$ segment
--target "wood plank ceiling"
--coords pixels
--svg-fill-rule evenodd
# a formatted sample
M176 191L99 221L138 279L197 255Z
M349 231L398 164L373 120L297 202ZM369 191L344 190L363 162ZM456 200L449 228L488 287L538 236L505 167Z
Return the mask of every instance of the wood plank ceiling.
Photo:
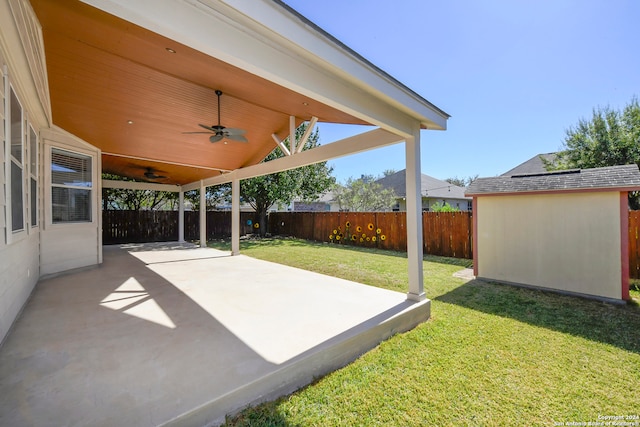
M282 139L288 135L289 116L295 116L298 123L316 116L321 122L367 124L358 119L152 32L75 0L30 0L42 25L54 123L102 150L102 171L145 181L144 173L150 168L156 175L165 176L152 181L167 184L186 184L260 162L275 146L271 136L274 132ZM186 132L203 130L197 124L217 125L217 89L221 90L221 124L226 127L246 129L247 144L233 141L210 143L207 134L182 134Z

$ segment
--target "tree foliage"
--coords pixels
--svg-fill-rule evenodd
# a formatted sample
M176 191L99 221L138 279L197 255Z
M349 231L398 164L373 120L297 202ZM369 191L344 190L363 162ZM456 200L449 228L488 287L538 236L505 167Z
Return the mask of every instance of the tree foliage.
M230 203L231 197L231 184L228 183L207 187L205 196L206 210L213 210L221 205ZM191 191L185 192L185 200L187 200L194 211L199 211L200 207L200 190L193 190Z
M396 202L397 197L393 189L385 188L379 183L373 175L363 175L357 179L349 178L346 182L344 186L337 186L335 190L335 198L338 203L341 210L356 212L381 211L389 210Z
M640 106L635 96L628 105L621 111L612 109L608 107L594 109L591 120L580 119L576 126L570 127L566 132L564 143L564 150L559 153L553 169L581 168L590 168L630 164L640 164ZM630 208L635 209L640 209L639 193L635 192L629 196Z
M174 192L147 190L119 189L107 188L103 188L103 209L108 210L172 210L176 209L178 201L178 194ZM117 175L102 173L102 179L122 181L133 181Z
M477 173L476 175L472 176L471 176L459 178L456 176L452 178L448 178L444 180L451 184L461 187L466 187L468 186L476 180L479 176Z
M261 225L266 224L266 216L269 209L274 205L289 205L294 199L299 198L304 201L311 201L316 199L334 185L335 179L331 174L333 169L328 167L324 161L315 164L267 175L244 180L240 184L242 200L249 203L254 209L260 225L259 231L263 235L267 229ZM311 133L304 146L303 151L319 146L319 134L317 129ZM262 162L268 162L284 156L280 149L276 147ZM306 130L308 124L304 123L296 129L296 139L299 140ZM288 137L284 142L288 149L292 148Z
M431 204L430 211L433 212L460 212L460 209L452 206L448 203L446 203L438 202L432 205Z

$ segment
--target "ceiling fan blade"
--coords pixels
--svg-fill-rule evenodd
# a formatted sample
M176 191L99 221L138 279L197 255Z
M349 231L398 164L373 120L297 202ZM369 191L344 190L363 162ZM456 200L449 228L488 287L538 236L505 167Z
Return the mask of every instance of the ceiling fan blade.
M214 134L216 135L212 135L209 139L211 143L214 143L220 141L224 138L224 135L222 134Z
M210 131L215 132L218 130L215 126L208 126L201 124L199 124L199 126Z
M229 135L243 135L247 132L243 129L231 128L225 128L224 131L226 133Z
M211 134L211 132L198 131L196 132L182 132L182 134Z
M225 136L230 140L238 141L239 142L243 142L247 143L248 142L247 138L242 135L233 134L229 134Z

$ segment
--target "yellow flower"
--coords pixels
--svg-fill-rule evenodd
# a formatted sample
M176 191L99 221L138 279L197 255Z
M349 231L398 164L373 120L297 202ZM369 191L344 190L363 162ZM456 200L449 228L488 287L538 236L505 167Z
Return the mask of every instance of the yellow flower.
M369 236L368 238L367 236L366 241L370 241L371 240Z
M340 240L341 238L340 234L339 236L338 234L336 237L336 240Z
M366 233L362 233L362 238L366 238Z
M377 240L376 236L372 236L371 240L374 242Z
M356 229L356 230L358 233L362 232L362 228L361 226L357 226Z
M374 228L374 225L371 223L368 224L368 229L371 230L375 229Z
M364 238L360 238L360 241L361 243L364 242Z
M381 234L382 230L379 228L377 228L376 232L377 234Z
M352 235L351 238L352 241L356 241L357 237L356 235Z
M382 241L386 240L386 234L385 236L384 234L380 236L380 238Z
M332 233L330 236L329 234L329 239L332 240L333 240L334 237Z
M335 228L333 231L333 234L338 234L338 232Z
M258 229L259 227L259 223L255 223L254 226L255 229Z
M347 228L351 226L349 225L351 225L349 221L347 221L345 225L346 225Z

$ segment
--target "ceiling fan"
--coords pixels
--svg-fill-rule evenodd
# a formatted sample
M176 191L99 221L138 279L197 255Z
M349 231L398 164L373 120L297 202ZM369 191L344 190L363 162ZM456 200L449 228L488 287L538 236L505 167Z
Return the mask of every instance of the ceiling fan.
M226 139L241 142L249 142L244 135L247 132L243 129L227 128L221 125L220 114L220 98L222 94L221 90L216 90L215 92L217 96L218 106L218 124L216 125L208 126L203 124L199 124L200 127L208 130L208 132L182 132L185 134L207 134L212 133L209 139L211 143L214 143Z
M149 180L153 180L162 179L168 178L165 176L156 174L156 170L154 168L150 167L146 167L146 169L144 173L144 177Z

